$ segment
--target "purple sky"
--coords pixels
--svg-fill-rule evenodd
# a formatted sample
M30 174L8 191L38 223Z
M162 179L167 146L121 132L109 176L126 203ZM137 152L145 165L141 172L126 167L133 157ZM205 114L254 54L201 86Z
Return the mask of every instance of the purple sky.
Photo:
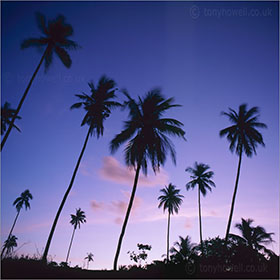
M227 119L219 114L230 107L236 110L241 103L260 107L261 121L267 124L268 130L261 130L266 146L257 148L257 155L243 160L233 220L233 224L240 221L241 217L255 219L255 225L262 225L269 232L275 232L275 241L270 248L279 253L279 74L278 2L229 2L136 2L81 2L2 2L2 65L1 102L9 101L15 109L32 74L40 59L41 53L35 49L19 50L22 39L41 35L36 25L34 13L38 10L51 19L61 13L74 28L73 39L83 47L79 50L70 52L73 62L71 69L66 69L56 56L47 74L41 68L20 113L22 120L16 122L23 132L12 131L2 153L1 202L1 238L4 242L16 214L12 201L28 188L35 198L31 202L31 211L22 211L13 233L18 237L18 254L25 253L32 254L42 253L56 212L69 182L88 129L80 126L84 112L80 110L69 111L70 106L77 101L74 94L90 91L87 83L92 79L95 83L103 73L114 79L120 88L126 88L132 96L143 95L150 89L160 86L165 97L174 96L181 108L174 108L166 115L183 121L187 142L174 139L177 155L177 166L168 159L160 174L155 177L150 169L147 177L140 178L133 210L126 232L120 257L119 264L131 264L127 251L136 250L137 242L153 245L147 262L160 258L166 252L166 237L167 215L158 207L159 190L170 182L180 188L185 199L178 215L172 216L170 242L174 243L181 236L190 235L194 243L199 241L198 222L197 191L186 191L185 184L191 179L184 169L196 161L208 164L215 173L214 180L217 187L202 200L203 238L224 236L232 197L238 160L236 154L230 154L228 141L219 137L219 130L230 125ZM72 190L61 215L49 252L53 259L58 262L65 260L71 236L70 214L80 207L86 212L87 220L76 233L70 256L71 265L82 265L87 252L95 254L95 261L89 268L106 268L111 269L122 222L135 174L124 166L123 147L113 156L109 153L109 142L122 128L123 121L127 119L127 112L116 110L106 122L104 136L98 140L94 137L90 139ZM233 234L239 232L232 227Z

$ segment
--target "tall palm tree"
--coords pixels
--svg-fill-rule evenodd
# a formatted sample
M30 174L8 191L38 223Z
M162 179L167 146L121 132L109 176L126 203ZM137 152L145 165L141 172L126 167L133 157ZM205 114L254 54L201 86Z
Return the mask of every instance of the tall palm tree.
M91 95L83 94L79 94L75 95L82 101L72 105L71 109L83 107L86 112L85 116L82 121L81 126L85 125L85 124L89 126L85 141L83 145L82 149L77 162L69 185L65 193L54 220L46 245L43 255L42 259L46 261L51 241L61 212L72 187L83 155L89 138L89 136L96 135L97 139L98 138L103 135L104 128L103 123L111 114L111 109L121 106L118 102L112 100L116 98L115 91L117 90L115 87L115 82L111 79L107 78L106 76L102 76L99 81L97 87L95 87L93 82L90 82L89 85L91 91Z
M173 247L171 247L170 251L172 255L171 254L171 259L176 263L185 263L189 258L191 256L195 254L195 244L191 242L191 238L190 236L186 236L186 238L184 238L181 236L179 236L179 241L177 241L175 242Z
M54 52L68 69L71 67L72 61L67 51L73 49L77 49L78 47L77 43L69 39L73 34L73 29L71 25L65 22L65 17L62 15L57 16L54 20L50 20L47 24L45 16L40 13L36 13L37 24L43 36L36 38L30 38L23 41L21 45L21 50L30 47L36 47L40 50L45 46L45 49L40 61L28 84L22 97L17 108L14 113L8 129L1 143L1 151L8 137L20 110L34 79L42 64L45 60L45 70L47 70L52 62L53 54Z
M94 256L91 252L86 254L88 255L84 258L87 259L87 270L89 266L89 262L94 261L93 256L94 258Z
M78 208L77 210L76 208L76 215L72 214L71 213L71 218L70 222L74 227L70 243L69 248L67 253L66 262L67 264L68 262L68 260L74 236L77 226L80 228L80 224L86 222L86 219L85 212L80 209L82 208Z
M273 242L272 235L275 233L267 233L265 229L264 228L260 226L254 227L252 226L253 220L251 219L247 219L247 220L242 218L240 223L238 223L234 226L241 231L242 237L234 234L230 234L230 237L236 238L237 239L253 249L256 250L266 249L263 244L269 244Z
M5 132L7 128L7 126L11 124L11 119L12 119L14 115L16 110L11 108L10 107L10 103L6 102L5 102L4 106L1 107L1 134L2 136ZM20 129L14 124L11 126L15 128L20 132ZM16 119L21 119L21 117L20 116L16 116Z
M8 239L4 242L4 248L6 249L6 253L5 256L8 256L14 249L14 247L17 247L17 237L14 235L9 235ZM1 258L2 260L2 256L1 254Z
M192 174L190 177L192 180L186 184L186 189L188 190L192 188L193 190L197 185L198 189L198 196L199 216L200 240L200 243L202 247L202 232L201 211L200 194L201 192L204 197L207 193L207 190L212 191L211 187L215 187L215 183L210 179L213 177L214 173L213 171L209 171L209 166L203 163L199 163L195 162L194 167L195 168L187 167L185 171L190 173Z
M147 175L147 163L149 159L154 172L158 171L161 165L165 163L167 154L169 151L175 164L175 150L173 144L167 135L176 136L184 138L185 132L180 128L184 125L177 120L169 118L161 118L165 111L171 108L181 106L173 104L173 98L165 99L162 95L159 89L154 89L146 94L143 100L140 96L137 103L125 90L124 93L128 100L125 104L129 109L129 120L125 122L124 129L122 132L115 136L110 145L111 152L115 152L120 146L122 144L128 141L125 150L125 156L126 164L135 168L136 172L132 191L127 210L120 235L114 260L114 270L117 270L117 264L122 242L125 232L126 227L132 207L138 181L140 170L142 168L143 173Z
M163 206L163 208L164 212L167 208L168 214L168 218L167 237L167 261L169 261L169 241L170 221L170 215L176 213L178 213L180 206L183 200L181 199L185 196L179 194L180 190L170 183L168 186L163 189L159 190L164 194L160 196L159 195L158 200L160 200L159 207L158 205L159 208Z
M13 224L7 239L6 241L9 241L16 223L21 210L23 206L25 206L25 210L30 209L30 205L29 200L31 200L34 198L28 189L21 193L21 194L13 203L14 206L16 207L17 213ZM5 249L7 249L4 244L1 254L1 258L3 256Z
M226 232L226 240L228 240L233 214L240 172L242 157L244 152L249 158L255 153L256 155L256 148L258 144L265 146L262 135L260 133L256 128L264 128L268 127L265 124L258 121L259 117L259 111L258 107L253 107L247 111L247 104L243 104L239 106L238 114L234 109L229 108L229 112L222 112L222 114L228 117L232 125L220 131L220 137L226 136L231 145L229 147L231 152L235 152L239 156L239 160L236 179L234 191L232 199L231 207Z

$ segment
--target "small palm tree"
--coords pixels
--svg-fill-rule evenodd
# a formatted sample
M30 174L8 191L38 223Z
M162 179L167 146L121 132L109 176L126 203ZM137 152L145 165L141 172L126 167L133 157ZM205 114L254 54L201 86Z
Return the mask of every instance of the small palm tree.
M175 150L171 141L167 135L176 136L183 138L185 133L181 128L183 124L177 120L169 118L160 118L169 108L181 106L173 104L173 98L165 99L158 88L147 93L143 100L140 96L137 103L125 90L124 93L128 100L125 104L129 109L129 120L125 122L124 130L113 138L110 145L111 152L115 152L120 146L122 144L128 141L125 150L125 156L126 164L136 169L135 177L131 195L120 235L114 260L114 270L117 270L117 264L122 242L135 196L140 170L142 168L143 173L147 175L147 163L149 159L155 173L159 170L160 166L164 164L166 160L167 153L170 152L173 162L176 163L175 158Z
M65 193L53 223L42 258L46 261L50 245L59 217L64 205L73 185L80 163L90 136L95 134L98 138L103 135L104 127L103 122L111 115L111 110L117 107L121 106L120 103L112 100L116 98L115 92L117 89L115 88L116 84L113 80L106 77L107 76L102 76L99 81L97 87L95 87L93 82L89 83L89 85L91 92L91 96L83 93L82 95L78 94L76 95L81 101L71 106L71 109L84 107L83 108L86 112L85 116L82 121L81 126L85 125L89 126L87 134L79 157L77 162L69 185Z
M86 254L88 255L84 258L87 259L87 270L89 266L89 262L94 261L93 256L94 258L94 256L91 252Z
M80 228L80 224L86 222L86 219L85 212L80 209L82 208L78 208L77 210L76 208L76 215L72 214L71 213L71 218L70 222L74 227L70 243L69 248L67 253L66 262L67 264L68 262L68 260L74 236L77 226Z
M6 249L6 253L5 256L6 256L10 255L13 251L16 246L17 248L17 237L14 235L9 235L8 239L4 242L4 246L2 246ZM2 260L2 256L1 254L1 258ZM3 251L4 253L4 250Z
M5 132L7 128L7 126L11 124L11 120L13 117L16 111L15 109L10 108L10 103L6 102L5 102L4 106L1 107L1 134L2 136ZM11 126L15 128L20 132L20 129L14 124ZM16 119L21 119L21 117L20 116L16 116Z
M181 199L185 196L179 194L180 190L175 188L175 186L170 183L168 186L163 189L159 190L164 194L160 196L159 195L158 200L160 200L159 207L158 205L159 208L163 206L163 208L164 212L167 208L168 212L168 218L167 237L167 263L169 260L169 241L170 221L170 215L176 213L178 213L180 206L183 200Z
M231 234L229 236L237 239L256 251L257 250L266 249L264 245L261 244L269 244L273 242L272 235L275 233L267 233L265 229L261 226L253 227L252 224L254 221L251 219L247 219L247 220L242 218L240 223L238 223L234 226L241 231L242 237L237 235Z
M65 17L61 15L52 20L47 23L45 16L40 13L36 13L37 24L39 29L43 33L43 37L34 38L30 38L23 41L21 45L21 50L30 47L36 47L40 49L45 46L45 50L37 67L31 78L25 91L21 99L17 108L14 113L8 129L1 143L1 151L8 137L20 110L34 79L42 64L45 60L45 70L47 70L52 62L53 54L54 52L66 67L70 69L72 62L67 50L75 49L79 48L78 47L77 43L67 38L73 35L73 29L71 25L65 22Z
M17 215L16 216L13 224L7 239L7 241L9 241L16 223L21 210L23 206L25 206L25 210L30 209L30 205L29 200L31 200L34 198L28 189L21 193L21 194L13 203L13 205L15 205L17 211ZM3 256L5 249L7 249L4 244L1 254L1 258Z
M207 190L212 191L211 187L215 187L215 183L211 180L214 174L212 171L209 171L209 166L205 164L196 162L195 161L194 168L189 167L184 171L191 173L192 175L190 176L192 180L186 184L186 189L188 190L192 188L193 190L197 185L198 189L198 196L199 216L200 240L200 244L202 245L202 232L201 211L200 194L201 192L204 197L207 193Z
M179 236L179 241L177 241L175 242L173 248L172 246L170 250L171 254L171 259L176 263L186 263L191 256L195 254L195 244L191 242L191 238L190 236L186 236L186 238L184 238L181 236Z
M248 110L247 109L247 104L243 104L239 106L238 113L230 108L228 113L223 111L222 114L228 117L232 125L220 131L220 137L226 136L231 145L229 147L231 152L235 152L239 156L239 160L236 179L234 191L232 199L231 207L226 232L226 240L228 240L233 214L238 184L240 172L242 157L244 152L249 158L255 153L256 155L256 148L258 144L265 146L262 135L260 133L256 128L264 128L268 127L265 124L258 121L259 117L259 111L258 107L254 107Z

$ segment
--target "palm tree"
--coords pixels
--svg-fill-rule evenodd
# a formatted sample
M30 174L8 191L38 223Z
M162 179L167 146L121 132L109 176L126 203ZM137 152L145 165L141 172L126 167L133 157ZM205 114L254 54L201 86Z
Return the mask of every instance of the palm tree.
M115 82L111 79L107 78L106 76L102 76L99 81L97 87L95 87L93 82L90 82L89 85L91 92L91 96L84 93L82 95L78 94L76 96L83 101L76 103L71 106L71 109L83 107L86 112L85 116L82 121L81 126L85 125L85 124L89 126L85 141L82 148L80 155L77 162L69 185L65 193L54 220L47 242L43 255L43 260L46 261L48 252L53 235L61 212L72 187L80 164L82 158L87 144L89 137L95 134L97 138L103 135L104 128L103 123L111 114L111 109L116 107L121 106L118 102L112 101L116 97L115 92L117 90L115 87Z
M15 246L16 248L17 246L17 241L16 243L17 237L14 235L9 235L8 239L4 242L4 246L3 246L4 248L2 252L4 252L4 249L6 249L6 253L5 256L9 255L13 250ZM2 260L2 256L1 254L1 258Z
M31 86L33 81L43 62L45 59L45 72L49 67L52 62L53 54L54 52L68 69L71 67L72 61L67 51L73 49L77 49L78 47L77 43L67 38L73 35L73 29L71 25L65 22L65 17L61 15L57 16L54 20L50 20L47 24L45 16L40 13L36 13L37 24L43 36L36 38L30 38L23 41L21 45L21 50L30 47L37 47L40 51L44 46L45 49L40 61L28 84L22 97L17 108L14 113L8 129L1 143L1 151L8 137L20 110L22 105Z
M87 259L87 270L89 266L89 264L90 261L94 261L93 257L95 256L91 253L87 253L87 257L84 258Z
M208 171L210 167L206 164L200 163L195 162L194 167L195 168L187 167L185 171L190 173L192 174L190 177L192 180L186 184L186 188L188 191L191 187L193 190L197 185L198 187L198 196L199 216L200 240L200 243L202 247L202 232L201 211L200 194L201 192L204 197L206 195L207 191L207 190L212 191L211 187L215 187L215 183L211 180L214 174L212 171Z
M163 208L164 212L167 208L168 212L168 218L167 237L167 263L169 260L169 241L170 221L170 215L176 213L178 213L180 206L183 200L181 199L185 196L179 194L180 190L175 188L175 186L170 183L168 186L163 189L159 190L164 194L160 196L159 195L158 200L160 200L159 207L158 205L159 208L163 206Z
M10 103L6 102L5 102L4 106L1 107L1 134L2 136L5 132L7 128L8 127L6 126L11 124L11 119L12 119L14 115L16 110L11 108L10 107ZM20 129L14 124L11 126L15 128L20 132ZM21 119L21 117L20 116L16 116L16 119Z
M13 203L13 205L15 205L17 211L17 215L16 216L13 224L7 239L6 241L9 241L11 236L17 220L21 210L23 206L25 206L25 210L30 209L30 205L29 200L31 199L32 201L33 197L29 190L28 189L21 193L21 194ZM3 255L6 248L4 244L1 254L1 259Z
M234 238L240 241L244 244L255 250L259 250L264 249L262 250L267 250L263 244L269 244L273 242L272 235L275 233L267 233L265 229L264 228L260 226L254 227L252 226L253 220L251 219L247 219L247 220L242 218L240 223L238 223L234 226L241 231L242 237L234 234L230 234L229 236Z
M171 258L175 263L185 263L191 256L195 254L195 244L191 242L191 238L190 236L186 236L186 238L184 238L181 236L179 236L179 241L177 241L175 242L173 247L171 247L170 252L172 253Z
M66 262L67 264L68 262L68 260L74 236L74 234L78 225L80 229L80 224L86 222L86 219L85 212L80 209L82 208L78 208L77 210L76 208L76 215L72 214L71 213L71 218L70 222L74 227L70 243L69 248L67 253Z
M124 142L128 141L125 150L125 158L127 166L132 166L136 170L134 182L132 191L127 210L121 231L114 260L114 270L117 270L117 264L122 242L125 232L126 227L132 207L140 171L141 167L144 174L147 175L147 163L149 159L155 173L159 170L160 166L164 164L166 160L167 153L170 152L173 162L176 163L175 158L175 150L173 144L167 135L176 136L184 138L185 132L180 128L184 125L177 120L168 118L160 118L168 109L180 106L173 104L173 98L164 99L159 89L154 89L146 94L143 100L140 96L138 102L131 98L125 90L124 93L129 100L124 104L129 108L129 120L125 122L124 130L113 138L110 144L111 152L115 152Z
M255 153L256 155L256 148L258 144L265 146L262 135L260 133L256 128L266 128L267 126L263 123L258 122L259 116L259 111L258 107L253 107L247 111L247 104L243 104L239 106L238 113L230 108L228 113L223 111L222 114L228 117L230 121L233 125L221 130L219 135L222 137L226 135L228 140L230 143L229 147L231 152L235 152L239 156L239 160L236 179L234 191L232 199L231 208L228 222L226 232L226 236L225 238L227 242L230 230L233 214L238 184L240 172L242 157L243 153L250 157Z

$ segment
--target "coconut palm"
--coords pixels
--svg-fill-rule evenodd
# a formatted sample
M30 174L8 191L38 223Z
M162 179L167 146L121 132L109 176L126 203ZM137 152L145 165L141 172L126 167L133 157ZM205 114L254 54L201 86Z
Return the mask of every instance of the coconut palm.
M258 107L253 107L247 111L247 104L243 104L239 106L238 114L234 109L229 108L229 112L222 112L222 114L228 117L232 125L220 131L220 137L226 136L230 144L229 148L231 152L235 151L239 158L237 173L234 190L228 222L226 232L226 240L228 240L233 214L240 172L242 157L244 152L249 158L255 153L256 155L256 148L258 144L265 146L262 135L260 133L256 128L264 128L268 127L265 124L258 121L259 117L259 111Z
M86 254L88 255L84 258L87 259L87 270L89 266L89 262L94 261L93 256L94 258L94 256L91 252Z
M78 208L77 210L76 208L76 215L72 214L71 213L71 218L70 222L74 227L70 243L69 248L67 253L66 262L67 264L68 262L68 260L74 236L77 227L78 225L79 229L81 224L86 222L86 219L85 212L80 209L82 208Z
M168 213L168 217L167 236L167 261L169 261L169 241L170 221L170 215L176 213L178 213L180 206L183 200L181 199L185 196L179 194L180 190L170 183L170 184L163 189L159 190L164 194L160 196L159 195L158 200L160 200L159 207L158 205L159 208L163 206L163 208L164 212L167 208Z
M187 167L185 171L190 173L191 175L190 177L192 180L186 184L186 189L188 190L192 188L193 190L197 185L198 189L198 196L199 216L200 240L200 244L202 245L202 232L201 211L200 194L201 192L203 196L206 196L207 192L207 190L212 191L211 187L215 187L215 183L211 180L214 174L212 171L209 171L209 166L203 163L199 163L195 162L194 167L195 168Z
M80 154L77 162L69 185L65 193L60 205L52 226L47 242L43 255L43 260L47 261L46 260L51 241L61 212L72 187L83 155L90 136L94 135L98 138L103 135L104 127L103 122L109 117L111 113L111 109L116 107L121 106L118 102L112 100L116 98L115 91L117 90L115 87L115 82L111 79L107 78L106 76L102 76L99 81L96 87L92 81L88 84L90 88L91 95L84 94L79 94L75 95L82 101L72 105L71 109L84 107L83 108L86 112L86 113L82 121L81 126L87 125L89 126L87 134Z
M13 203L13 204L16 208L17 212L15 219L9 234L7 240L10 240L10 238L12 235L13 230L17 221L18 217L23 206L25 206L25 210L30 209L30 205L29 200L31 200L34 198L28 189L21 193L21 194ZM7 249L4 244L1 254L1 258L3 256L5 249Z
M8 129L1 143L1 151L8 137L20 110L22 105L31 86L33 81L44 60L45 62L45 70L47 70L52 62L53 54L54 52L68 69L71 67L72 61L67 51L78 48L77 43L69 39L73 34L73 29L71 25L65 22L65 17L61 15L57 16L54 20L50 20L47 24L45 16L40 13L36 13L37 24L43 36L35 38L30 38L23 41L21 45L21 50L30 47L35 47L41 50L44 46L45 49L40 61L28 84L22 97L17 108L14 113Z
M180 137L184 138L185 132L180 128L184 125L177 120L169 118L161 118L166 111L171 108L181 106L173 104L173 98L165 99L162 95L159 89L154 89L146 94L143 100L140 96L137 103L125 90L124 93L128 100L125 104L129 109L129 120L125 122L124 129L122 132L115 136L110 145L111 152L115 152L120 146L122 144L128 141L125 150L125 156L126 164L132 167L136 170L134 182L132 191L127 210L121 231L114 260L114 270L117 270L117 264L122 242L125 232L126 227L132 207L138 181L140 170L141 169L146 176L147 172L147 164L149 159L155 174L165 162L169 151L175 164L175 150L173 144L167 135Z
M264 228L260 226L254 227L252 226L253 220L251 219L247 219L247 220L242 218L240 223L238 223L234 226L241 231L242 236L239 236L234 234L230 234L230 237L236 238L238 240L255 250L259 250L263 249L264 250L266 249L264 245L262 244L269 244L273 242L272 235L275 233L267 233L265 229Z
M8 239L4 242L4 248L6 249L6 253L5 256L7 256L12 253L12 252L14 249L14 247L17 247L17 237L14 235L9 235ZM1 257L2 259L2 254Z
M178 263L185 263L191 256L195 254L195 244L191 242L191 238L190 236L186 236L186 238L184 238L181 236L179 236L179 241L177 241L175 242L173 248L172 246L170 250L171 254L171 258L173 262Z
M11 120L13 117L16 111L15 109L10 108L10 103L6 102L5 102L4 106L1 107L1 134L2 136L5 132L7 128L7 126L11 124ZM20 132L20 129L14 124L11 126L15 128ZM21 119L21 117L20 116L16 116L16 119Z

